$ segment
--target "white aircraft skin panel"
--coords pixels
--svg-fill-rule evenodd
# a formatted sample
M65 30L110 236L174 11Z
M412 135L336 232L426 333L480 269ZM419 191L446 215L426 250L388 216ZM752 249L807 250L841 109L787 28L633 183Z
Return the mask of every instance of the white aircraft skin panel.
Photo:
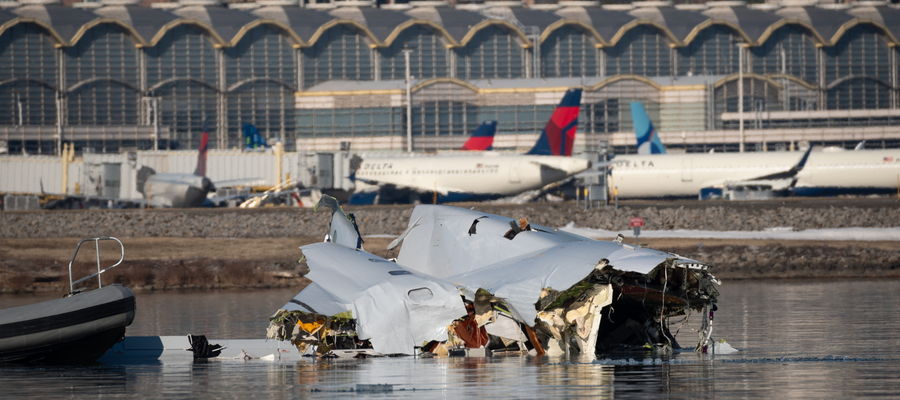
M627 155L618 156L612 161L611 186L616 188L620 197L696 196L701 188L732 182L747 181L758 177L789 170L800 160L802 152L752 152L750 153ZM827 152L813 152L804 168L797 175L797 187L864 188L878 188L889 189L897 187L900 174L900 149Z
M290 311L294 311L311 312L323 315L335 315L347 311L351 311L351 307L350 303L342 301L333 294L325 290L315 282L310 282L305 288L281 308Z
M315 296L316 291L328 293L327 297L314 297L302 291L294 299L316 308L331 310L349 308L357 322L357 332L361 339L369 339L375 351L386 354L404 353L409 354L414 353L413 347L427 341L447 339L446 327L454 320L467 313L455 286L439 279L417 275L402 266L366 252L327 242L300 247L311 270L307 276L318 285L313 292ZM413 293L425 293L425 295L413 295Z
M602 259L607 259L612 267L619 270L646 274L667 259L681 257L660 251L600 241L586 240L579 236L537 231L522 231L511 240L503 237L513 219L449 206L418 205L409 220L417 223L403 242L398 261L409 268L433 276L444 278L473 292L481 287L506 300L525 321L532 321L536 315L534 305L542 289L548 287L563 291L585 278ZM476 234L469 236L468 230L473 220L484 216L476 226Z
M587 169L589 161L578 158L555 156L499 155L485 155L483 156L441 156L393 158L381 158L364 160L356 175L360 179L416 189L422 191L455 192L477 194L494 194L506 196L541 187ZM548 176L546 171L542 173L542 165L562 171L561 176Z
M677 258L674 255L649 249L637 248L627 249L613 242L585 241L577 241L558 245L548 249L512 258L472 271L449 277L448 280L473 291L482 288L507 301L525 321L533 321L536 316L535 305L543 288L565 290L589 275L602 259L608 259L612 267L619 270L646 274L669 258Z
M458 208L432 205L418 205L414 210L410 218L410 224L417 224L404 240L397 258L398 263L425 274L440 277L444 277L469 271L509 258L530 253L562 243L575 240L574 236L549 234L541 232L520 232L516 240L510 241L502 236L511 228L509 224L513 219L496 215ZM475 228L476 234L469 236L468 231L475 219L479 221ZM465 247L465 252L457 251Z

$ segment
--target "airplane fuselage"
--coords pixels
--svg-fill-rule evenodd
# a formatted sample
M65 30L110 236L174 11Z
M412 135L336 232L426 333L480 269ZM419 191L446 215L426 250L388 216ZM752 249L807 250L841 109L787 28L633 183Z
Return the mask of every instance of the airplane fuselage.
M422 192L436 192L442 194L454 193L469 194L476 196L508 196L518 194L528 190L537 189L582 171L589 167L589 163L586 159L557 156L504 155L491 153L482 155L426 156L364 159L355 176L364 181L376 182L380 185L393 185L399 188L407 188Z
M611 163L610 190L625 198L670 197L696 197L701 188L744 180L788 170L797 163L803 152L752 152L748 153L712 153L637 155L619 155ZM795 192L808 194L825 193L851 193L884 192L897 189L900 177L900 149L826 152L813 152L805 166L798 174Z
M211 182L207 177L191 174L164 173L152 175L148 178L144 186L144 195L148 204L153 207L171 207L180 208L201 206L206 199L208 194L214 188Z

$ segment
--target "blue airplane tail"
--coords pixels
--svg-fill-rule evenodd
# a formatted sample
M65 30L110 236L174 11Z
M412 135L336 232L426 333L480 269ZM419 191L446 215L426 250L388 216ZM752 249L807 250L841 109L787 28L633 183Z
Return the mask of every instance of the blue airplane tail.
M577 120L580 109L580 105L582 89L568 89L561 101L554 111L533 148L526 154L533 155L546 155L571 156L577 128Z
M638 154L665 154L666 150L659 136L641 102L630 102L631 111L637 143Z
M496 131L497 121L484 121L473 133L467 141L463 144L462 150L468 150L481 151L492 150L492 145L494 137Z
M265 148L267 145L265 138L260 134L258 129L252 124L248 123L244 123L242 127L243 134L244 148L247 149Z

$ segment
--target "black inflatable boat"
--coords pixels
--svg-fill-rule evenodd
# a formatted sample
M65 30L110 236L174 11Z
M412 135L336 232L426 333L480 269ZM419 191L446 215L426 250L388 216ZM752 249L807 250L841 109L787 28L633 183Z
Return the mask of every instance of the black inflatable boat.
M121 263L124 256L124 247L122 247L122 258L114 265L100 271L98 254L98 272L76 281L71 280L71 260L69 264L70 290L66 297L33 304L0 310L0 362L79 363L93 362L124 336L126 327L134 320L135 300L132 290L117 284L102 286L100 275ZM99 288L75 293L74 287L79 283L96 277ZM121 245L119 239L103 237L82 240L78 245L72 258L73 261L81 244L87 241L114 240Z

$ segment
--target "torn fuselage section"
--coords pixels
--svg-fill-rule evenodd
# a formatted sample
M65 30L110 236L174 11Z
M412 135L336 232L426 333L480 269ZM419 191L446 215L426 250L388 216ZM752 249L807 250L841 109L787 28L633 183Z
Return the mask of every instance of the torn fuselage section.
M589 355L611 354L651 348L664 349L680 348L670 327L671 321L685 322L691 312L700 312L715 305L718 292L715 287L718 283L705 267L681 263L671 257L646 274L618 270L605 259L585 278L566 290L558 291L546 287L535 307L539 310L535 326L550 355Z
M397 260L387 260L357 248L356 231L344 228L343 243L328 241L301 247L310 269L311 283L272 317L268 337L293 342L302 353L319 356L417 354L442 356L468 354L528 354L590 358L623 351L679 348L674 332L695 312L703 316L697 348L703 351L712 340L712 317L718 294L718 282L704 264L669 253L613 242L596 241L503 217L453 207L419 205L413 212Z

